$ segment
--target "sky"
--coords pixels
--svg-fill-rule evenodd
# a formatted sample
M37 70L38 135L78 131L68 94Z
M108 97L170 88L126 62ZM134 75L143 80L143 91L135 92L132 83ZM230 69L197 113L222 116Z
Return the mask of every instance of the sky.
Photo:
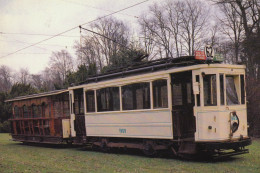
M27 68L31 74L35 74L39 73L47 67L51 55L53 51L59 51L63 49L67 50L72 56L76 58L74 47L76 41L80 41L80 34L78 26L84 23L89 23L82 26L88 29L90 24L89 22L103 16L125 8L145 0L63 0L0 0L0 66L5 65L18 72L22 68ZM153 4L157 0L150 0L146 2L121 12L113 15L117 19L122 20L129 24L132 29L137 29L138 17L146 11L148 11L149 6ZM43 42L34 46L10 55L9 54L60 33L75 27L76 28L59 36Z

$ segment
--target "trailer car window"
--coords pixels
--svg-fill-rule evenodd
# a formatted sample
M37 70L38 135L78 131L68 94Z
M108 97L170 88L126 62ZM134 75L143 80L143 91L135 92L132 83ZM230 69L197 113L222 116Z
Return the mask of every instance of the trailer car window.
M87 112L95 112L95 99L94 90L88 90L86 93L86 102Z
M60 101L55 101L54 104L54 117L62 117L61 112L61 105Z
M39 113L38 106L34 105L32 105L33 117L36 118L34 117L39 117Z
M26 107L24 104L23 109L23 116L24 118L28 118L29 117L27 105Z
M159 80L157 80L152 82L153 88L153 100L154 108L167 108L168 106L168 93L167 84L167 80L163 79Z
M145 82L143 83L139 83L123 86L122 87L122 94L123 110L127 110L146 109L150 109L150 84L149 82Z
M14 109L14 118L19 118L19 110L18 106L15 106Z

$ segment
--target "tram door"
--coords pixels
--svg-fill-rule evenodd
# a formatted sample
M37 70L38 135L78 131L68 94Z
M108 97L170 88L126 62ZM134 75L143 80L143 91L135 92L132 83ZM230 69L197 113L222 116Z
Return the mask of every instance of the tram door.
M173 127L173 132L174 138L194 138L195 128L196 130L195 123L195 118L193 112L194 103L194 99L192 87L192 73L193 72L189 71L187 72L183 72L171 74L171 78L172 98L172 105Z
M73 104L72 108L74 115L75 113L74 128L76 132L76 137L79 137L86 136L85 120L84 109L84 97L83 88L79 88L81 89L77 89L73 90Z

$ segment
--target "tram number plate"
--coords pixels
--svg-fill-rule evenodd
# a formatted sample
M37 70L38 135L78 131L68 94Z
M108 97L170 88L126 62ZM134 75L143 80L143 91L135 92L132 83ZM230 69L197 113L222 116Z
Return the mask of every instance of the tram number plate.
M119 132L122 133L126 133L126 129L119 129Z

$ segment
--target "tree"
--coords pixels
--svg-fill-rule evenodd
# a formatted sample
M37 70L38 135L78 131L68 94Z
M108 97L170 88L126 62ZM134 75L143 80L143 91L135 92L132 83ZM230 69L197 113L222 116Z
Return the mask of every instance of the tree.
M73 84L73 85L77 85L81 83L82 82L83 82L90 76L97 74L97 69L96 64L90 64L87 66L84 64L82 64L78 66L76 71L74 72L71 71L66 77L65 86L69 87L69 86Z
M37 89L31 86L31 84L15 83L12 87L10 92L9 94L9 98L12 98L20 96L28 95L38 93Z
M157 50L160 56L160 58L167 57L173 57L172 46L172 42L171 31L170 33L169 28L167 25L167 17L164 10L164 6L159 6L159 5L155 3L154 5L150 6L148 15L143 15L139 22L141 26L142 30L142 33L145 34L143 37L148 40L152 40L155 42ZM160 48L163 48L163 51L160 51Z
M10 90L11 88L12 83L11 70L10 68L4 65L3 64L0 68L0 92L6 92Z
M5 101L8 97L8 94L3 92L0 92L0 124L5 121L8 120L11 110L11 105L7 103L5 103Z
M244 55L241 55L241 60L246 64L248 68L248 72L250 76L256 78L258 81L260 78L260 67L259 58L257 58L259 54L260 50L259 48L260 44L259 38L260 32L260 4L259 0L249 0L251 1L245 0L217 0L213 1L215 2L221 6L229 6L233 11L234 15L239 16L241 23L243 27L244 34L244 38L242 41L243 47L243 51ZM232 17L233 16L229 17L231 19Z
M181 9L181 21L182 19L181 25L180 25L182 29L181 36L183 41L182 46L183 44L184 49L188 54L189 55L194 55L195 50L200 48L203 41L201 40L207 36L206 31L210 28L208 25L209 8L205 4L198 0L186 0Z
M129 30L125 23L121 21L111 17L112 18L107 18L99 20L91 25L91 30L99 34L95 34L90 32L86 34L88 35L81 38L81 43L76 43L75 47L80 65L85 64L87 67L91 64L97 64L98 71L102 71L103 67L107 65L111 65L111 59L119 52L123 49L128 46L129 42Z
M32 74L31 77L31 82L32 86L36 88L40 91L45 91L45 88L43 86L43 82L42 75L40 74Z
M240 53L239 49L241 48L242 37L243 31L242 19L240 15L238 15L234 6L226 3L222 3L224 4L219 4L220 10L222 11L221 15L222 13L221 17L218 17L219 22L220 20L221 26L221 32L228 37L228 39L232 42L233 48L229 50L234 50L234 55L232 59L233 62L238 62L239 58L239 53Z
M70 71L73 71L73 60L71 55L65 50L60 50L62 51L53 52L50 58L48 71L49 69L51 72L52 77L53 81L55 81L54 85L56 86L56 89L60 89L64 87L63 85L65 81L66 76L68 75Z
M200 48L204 38L206 37L205 30L209 28L207 25L208 17L208 6L204 3L198 0L193 1L189 0L179 1L169 1L165 3L155 4L150 7L148 15L144 15L139 22L141 26L143 37L146 39L153 40L156 46L153 50L157 51L161 58L168 57L181 56L183 53L187 55L193 55L195 50Z
M30 81L30 74L28 69L26 68L21 68L17 74L16 76L18 77L17 80L19 83L24 84L28 84Z

